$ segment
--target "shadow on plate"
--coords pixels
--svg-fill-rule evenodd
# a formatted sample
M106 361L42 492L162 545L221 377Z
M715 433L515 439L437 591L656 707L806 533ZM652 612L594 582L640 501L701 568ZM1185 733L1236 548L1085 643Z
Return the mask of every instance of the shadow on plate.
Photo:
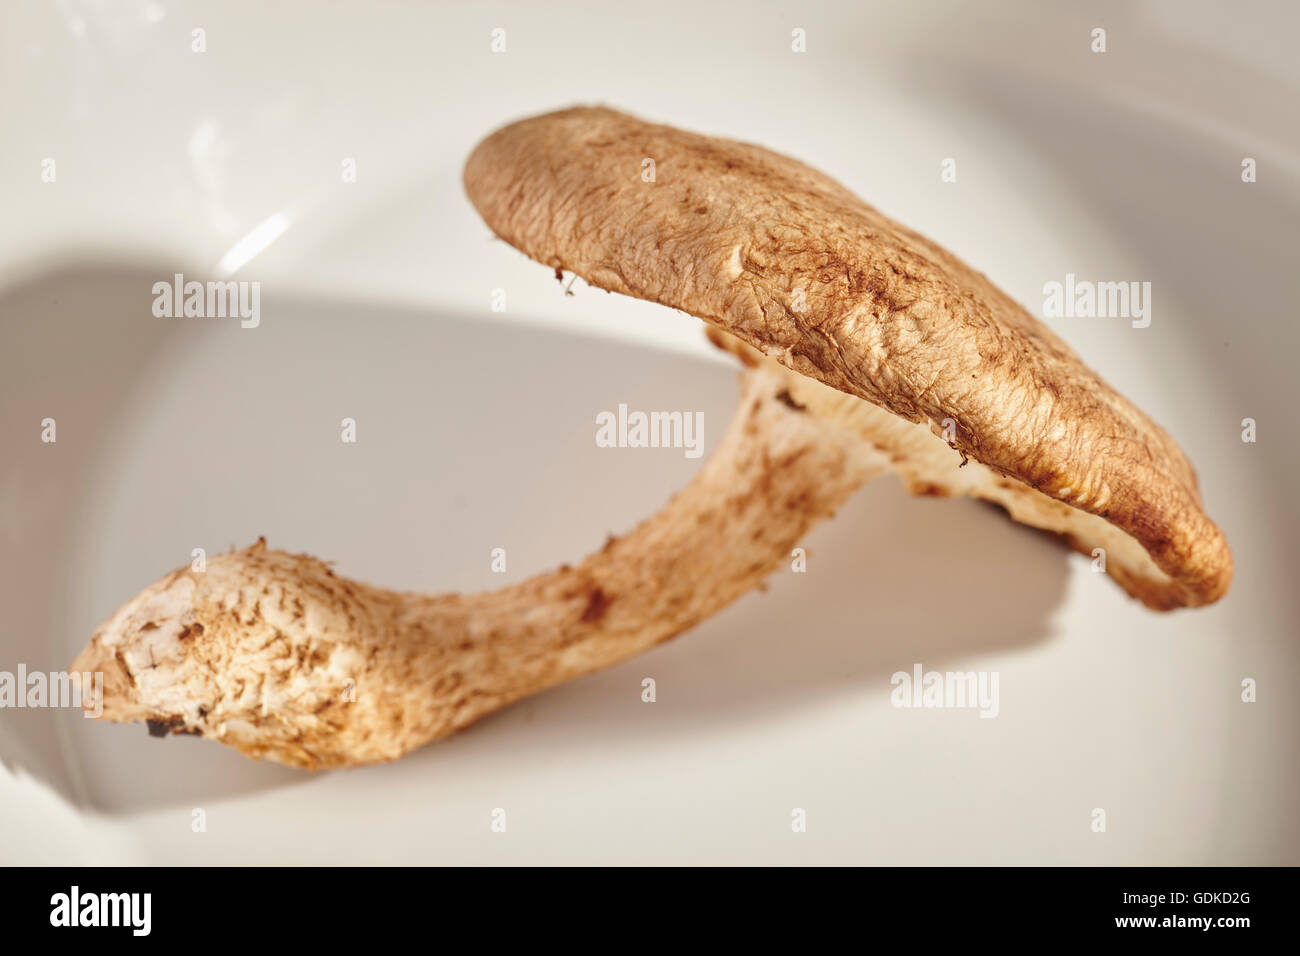
M2 509L9 552L22 557L0 581L4 669L60 670L118 604L186 559L195 540L224 548L267 533L272 545L338 559L340 572L393 587L434 591L490 589L580 556L659 507L700 465L675 450L600 449L593 444L594 412L617 406L704 410L710 451L735 402L735 373L716 363L496 321L265 295L261 326L242 331L235 320L154 318L151 285L172 275L172 267L64 265L0 294L0 330L10 347L4 371ZM938 667L1046 639L1065 588L1068 557L1062 546L969 501L910 500L891 477L874 482L809 538L809 573L775 575L768 593L749 596L707 624L637 661L549 692L582 701L580 729L561 714L533 730L539 747L552 735L598 732L630 741L773 717L835 694L888 693L888 674L917 662ZM192 738L149 739L143 726L101 725L58 710L6 713L0 757L11 772L20 767L78 805L115 815L305 783L313 777ZM670 717L653 728L633 719L619 671L652 672L675 700ZM366 437L343 458L337 428L340 408L356 409ZM520 717L513 708L466 731L461 742L493 748L494 725ZM499 541L510 548L510 575L491 574L487 555ZM56 417L58 442L41 443L39 422Z

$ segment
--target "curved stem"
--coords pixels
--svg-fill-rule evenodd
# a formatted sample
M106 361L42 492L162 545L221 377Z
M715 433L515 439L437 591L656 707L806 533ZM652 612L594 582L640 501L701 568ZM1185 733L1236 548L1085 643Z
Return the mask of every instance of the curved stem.
M210 560L207 572L178 571L144 591L102 627L73 669L105 672L104 717L115 720L150 720L171 730L208 735L248 753L306 767L337 767L391 759L461 728L508 703L566 680L617 663L689 629L751 589L788 559L803 535L887 463L860 436L801 408L777 378L760 368L744 374L740 408L715 452L690 484L658 513L583 561L489 593L430 596L383 590L341 578L316 559L266 549L264 544Z

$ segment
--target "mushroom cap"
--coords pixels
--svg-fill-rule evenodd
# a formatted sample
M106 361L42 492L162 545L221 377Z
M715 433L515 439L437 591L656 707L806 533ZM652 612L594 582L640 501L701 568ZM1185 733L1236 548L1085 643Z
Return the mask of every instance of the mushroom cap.
M899 469L913 491L934 494L961 492L998 501L1018 520L1057 532L1084 553L1106 546L1107 571L1130 593L1157 610L1211 603L1227 592L1233 563L1222 533L1202 510L1195 472L1171 436L1093 373L1057 336L978 272L941 247L883 215L834 180L796 160L753 145L686 132L604 108L578 107L515 122L493 133L475 148L463 172L470 199L496 235L548 267L572 271L594 286L666 305L695 315L803 375L891 412L956 450L937 460L931 440L920 463L899 459ZM984 466L977 481L957 471L968 456ZM654 176L643 177L645 159L654 160Z

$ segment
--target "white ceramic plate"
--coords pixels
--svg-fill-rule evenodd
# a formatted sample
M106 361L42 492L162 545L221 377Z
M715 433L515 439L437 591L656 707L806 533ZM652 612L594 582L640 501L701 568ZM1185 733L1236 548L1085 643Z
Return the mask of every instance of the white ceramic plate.
M150 739L141 726L101 726L64 710L0 710L0 860L45 863L1297 863L1297 719L1295 370L1299 197L1295 70L1282 44L1296 29L1286 5L1113 4L1084 11L1031 4L843 5L666 3L619 13L602 4L457 6L288 3L240 10L197 3L67 3L6 8L0 92L0 336L0 670L60 670L118 605L202 546L211 553L256 539L333 559L342 573L391 586L435 591L491 588L578 557L655 509L699 467L679 451L595 448L594 414L617 405L704 411L709 448L730 416L735 374L705 347L697 320L577 285L568 297L545 269L491 239L460 190L460 165L477 138L511 118L595 100L678 125L760 142L823 168L893 216L949 246L1041 316L1043 284L1066 276L1153 283L1151 327L1116 319L1047 320L1092 366L1168 428L1197 465L1208 510L1227 532L1238 566L1232 593L1214 608L1156 616L1131 601L1080 557L970 501L910 500L892 478L874 482L808 539L808 573L784 574L699 629L634 661L532 698L390 766L313 776L251 761L202 739ZM235 278L262 283L262 323L153 317L151 285L173 275L214 279L239 260ZM914 667L998 674L999 714L891 707L890 674ZM358 420L359 442L339 442L340 418ZM507 548L508 574L490 573L491 548ZM1092 28L1107 29L1107 53L1090 52ZM1241 182L1242 158L1257 160L1258 181ZM57 419L57 443L40 441L45 417ZM1242 442L1242 419L1257 420L1258 442ZM657 680L656 703L640 700L645 676ZM507 291L506 313L490 311L494 289ZM957 182L940 180L944 159L956 159ZM505 30L506 52L491 53L493 29Z

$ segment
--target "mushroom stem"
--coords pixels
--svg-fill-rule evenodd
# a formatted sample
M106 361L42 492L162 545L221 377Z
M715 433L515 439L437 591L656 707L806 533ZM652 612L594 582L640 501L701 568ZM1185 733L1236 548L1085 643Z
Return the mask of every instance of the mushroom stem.
M490 593L430 596L390 591L343 579L315 558L266 549L264 543L211 559L203 574L183 568L147 589L106 622L72 669L105 674L103 716L112 720L149 720L153 729L202 734L254 755L308 768L340 767L393 759L531 693L624 660L694 626L755 586L780 566L812 525L835 511L856 488L885 467L887 461L857 434L793 400L767 364L745 373L739 410L714 453L695 478L658 513L574 567L566 566Z

